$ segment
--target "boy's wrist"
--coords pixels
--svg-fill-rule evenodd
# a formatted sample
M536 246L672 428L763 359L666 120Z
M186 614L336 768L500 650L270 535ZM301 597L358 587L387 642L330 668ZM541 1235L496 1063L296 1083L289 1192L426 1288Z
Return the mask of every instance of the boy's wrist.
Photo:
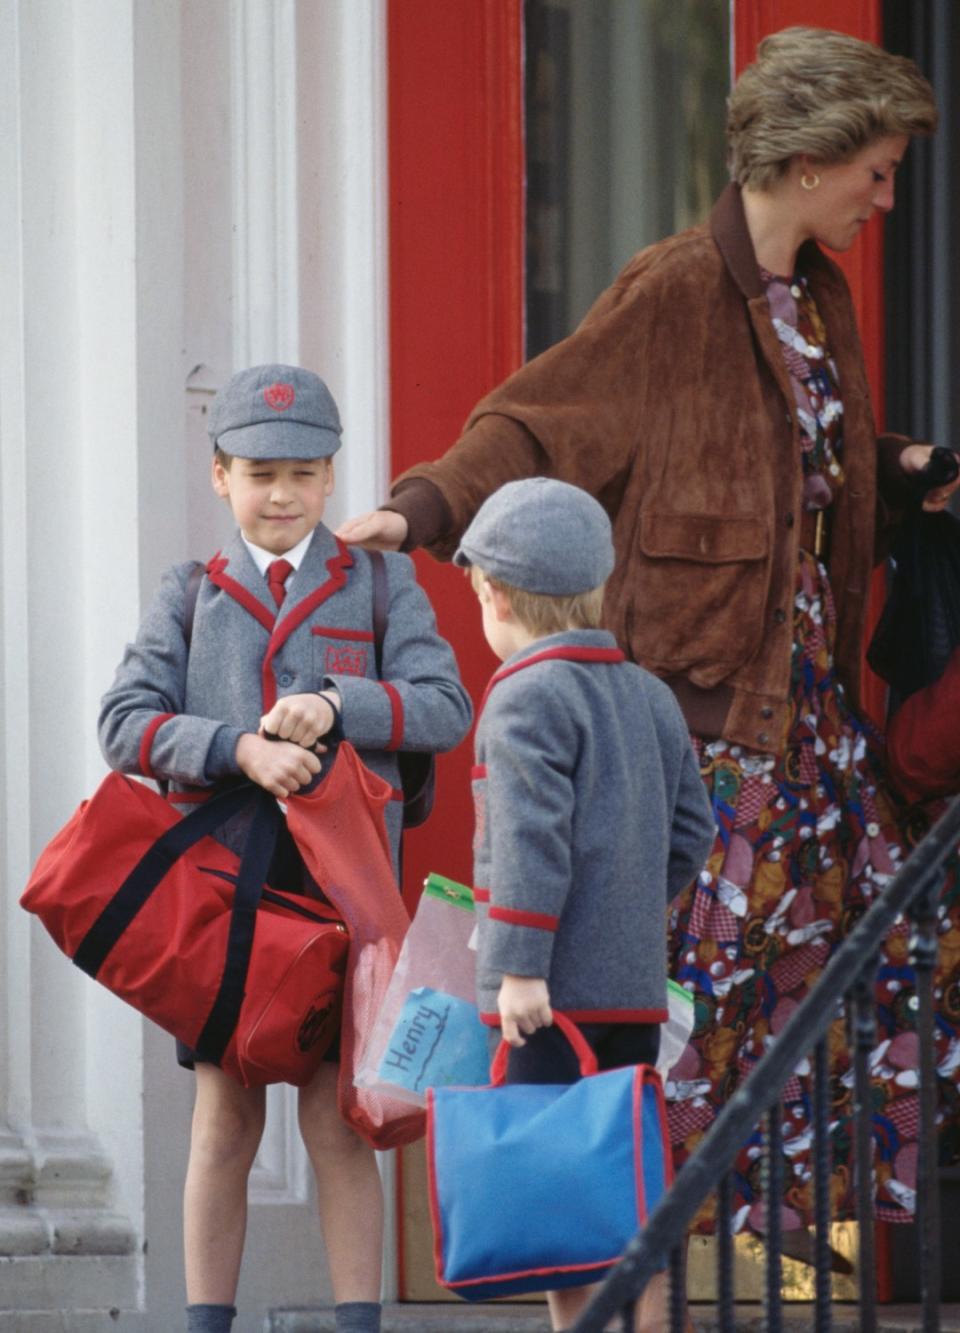
M242 732L237 728L224 724L215 733L207 753L204 769L204 780L211 784L224 777L235 776L241 771L237 758L237 748Z
M342 716L342 697L338 688L334 685L325 685L323 690L317 692L319 698L323 699L332 711L333 717L332 722L323 735L323 741L336 742L345 739L344 734Z

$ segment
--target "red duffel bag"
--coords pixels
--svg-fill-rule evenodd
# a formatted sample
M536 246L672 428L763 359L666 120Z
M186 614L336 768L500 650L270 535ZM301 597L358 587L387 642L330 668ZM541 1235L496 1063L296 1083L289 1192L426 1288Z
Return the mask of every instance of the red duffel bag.
M349 940L347 928L334 908L302 896L274 891L264 885L282 815L274 798L249 782L223 790L182 819L158 793L140 782L112 772L42 852L20 904L38 916L59 947L85 972L247 1087L283 1081L302 1086L310 1080L338 1028ZM243 810L251 814L242 858L208 835Z

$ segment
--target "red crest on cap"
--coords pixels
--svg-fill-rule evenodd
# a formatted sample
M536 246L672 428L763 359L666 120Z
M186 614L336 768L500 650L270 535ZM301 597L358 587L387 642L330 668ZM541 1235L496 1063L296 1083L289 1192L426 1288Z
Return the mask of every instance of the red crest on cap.
M293 385L288 383L278 382L266 387L263 391L263 397L268 406L279 412L284 411L293 405L295 398L295 393Z

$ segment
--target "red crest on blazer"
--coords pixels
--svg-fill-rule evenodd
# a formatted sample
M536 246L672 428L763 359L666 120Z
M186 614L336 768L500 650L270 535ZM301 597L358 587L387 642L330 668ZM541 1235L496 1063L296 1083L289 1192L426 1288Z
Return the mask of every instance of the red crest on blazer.
M326 650L325 657L325 671L331 674L344 674L358 676L366 675L367 659L367 650L362 648L328 646Z
M287 410L295 402L295 392L292 384L278 382L266 387L263 391L263 397L268 406L279 412Z

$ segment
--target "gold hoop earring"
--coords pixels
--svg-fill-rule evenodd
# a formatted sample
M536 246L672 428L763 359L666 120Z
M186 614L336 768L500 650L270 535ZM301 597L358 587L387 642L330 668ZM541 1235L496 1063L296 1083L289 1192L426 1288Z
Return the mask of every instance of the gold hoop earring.
M813 173L809 177L805 171L801 176L800 181L801 187L807 191L811 191L817 188L820 183L820 178L817 173Z

